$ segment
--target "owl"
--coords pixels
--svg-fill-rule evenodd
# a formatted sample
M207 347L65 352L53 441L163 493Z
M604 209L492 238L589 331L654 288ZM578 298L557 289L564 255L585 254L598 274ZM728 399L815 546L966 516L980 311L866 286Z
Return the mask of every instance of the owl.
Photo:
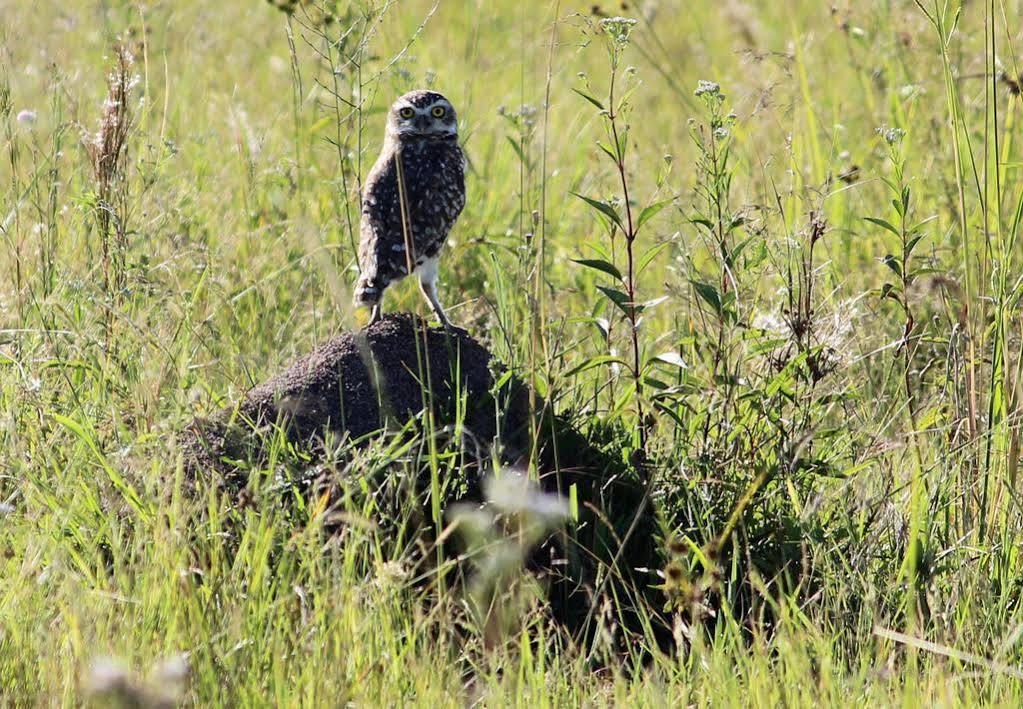
M369 324L380 318L383 292L392 283L414 273L419 276L420 289L443 325L451 326L438 299L436 285L439 257L449 232L465 205L465 157L458 143L457 116L452 104L441 94L423 89L404 94L396 100L387 113L385 138L381 153L366 179L362 197L359 255L360 275L355 291L355 305L373 308Z

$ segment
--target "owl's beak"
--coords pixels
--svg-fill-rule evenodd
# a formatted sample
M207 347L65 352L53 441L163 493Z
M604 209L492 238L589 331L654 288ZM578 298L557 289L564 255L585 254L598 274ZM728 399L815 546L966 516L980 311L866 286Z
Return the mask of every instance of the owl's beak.
M422 132L425 132L429 126L429 122L426 116L417 116L415 123L416 128Z

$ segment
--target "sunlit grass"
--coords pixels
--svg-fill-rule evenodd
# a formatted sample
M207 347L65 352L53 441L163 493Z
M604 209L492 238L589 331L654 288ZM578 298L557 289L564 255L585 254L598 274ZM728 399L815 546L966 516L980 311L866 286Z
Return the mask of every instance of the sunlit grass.
M590 4L406 0L280 11L271 3L0 3L0 561L0 699L15 705L73 704L98 691L151 703L355 705L574 704L1005 704L1023 702L1020 445L1021 307L1020 7L1002 0L838 3L597 3L601 13L636 19L635 25L602 24ZM213 486L190 486L177 438L191 419L237 402L246 390L328 337L366 321L352 306L360 184L380 145L383 111L396 94L427 84L444 92L458 108L469 165L468 202L442 261L441 287L451 315L529 387L535 426L550 406L635 480L645 505L605 510L607 530L566 525L566 540L621 542L642 533L651 563L612 553L596 576L592 642L577 644L547 619L541 586L515 574L499 634L443 572L450 565L408 512L386 520L366 488L371 477L432 471L431 530L446 526L437 491L463 465L448 439L392 437L344 451L344 531L328 537L318 499L282 501L274 464L296 454L276 438L251 472L245 505ZM131 48L130 125L123 159L104 165L88 147L112 115L107 99L118 45ZM427 314L413 285L401 284L388 306Z

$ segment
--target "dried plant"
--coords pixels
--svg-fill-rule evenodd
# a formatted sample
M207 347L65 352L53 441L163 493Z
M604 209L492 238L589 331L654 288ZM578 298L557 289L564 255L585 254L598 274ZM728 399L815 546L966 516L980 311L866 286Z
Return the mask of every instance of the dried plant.
M93 133L85 131L83 141L91 163L94 195L94 222L101 241L105 293L116 296L124 287L128 229L127 225L128 201L127 175L129 138L133 130L135 119L132 107L132 96L139 79L134 72L135 52L126 43L114 46L114 64L107 78L108 94L103 104L97 131Z

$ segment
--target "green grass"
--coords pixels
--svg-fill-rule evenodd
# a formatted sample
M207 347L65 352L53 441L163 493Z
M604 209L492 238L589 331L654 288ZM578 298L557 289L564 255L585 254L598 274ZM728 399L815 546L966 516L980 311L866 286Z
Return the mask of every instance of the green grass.
M1023 704L1023 482L1020 478L1021 314L1020 4L1014 0L824 3L601 2L607 12L639 19L628 40L615 45L584 3L449 0L351 3L327 26L300 10L290 19L266 2L0 2L0 554L0 702L15 705L78 704L113 674L151 703L343 705L584 704L702 705ZM481 340L543 399L648 484L660 569L632 570L644 592L598 604L595 644L576 648L545 620L542 591L524 575L506 599L509 620L497 643L467 608L462 590L414 577L424 552L411 529L396 538L376 525L373 508L353 492L343 533L328 539L316 499L274 506L272 465L252 470L253 507L185 483L176 435L194 416L212 413L326 338L365 321L351 306L360 181L377 155L385 108L398 93L431 83L456 105L470 166L467 205L443 257L441 294L451 318ZM81 134L97 130L118 40L136 46L124 169L97 179ZM397 451L385 440L349 453L349 475L427 464L437 479L457 471L449 450L429 439ZM622 607L638 601L667 618L677 649L657 651L652 631L615 624ZM412 283L389 291L387 308L429 312ZM183 683L168 668L184 653L190 669ZM700 79L719 83L722 94L695 94ZM607 522L622 534L634 519L627 513Z

